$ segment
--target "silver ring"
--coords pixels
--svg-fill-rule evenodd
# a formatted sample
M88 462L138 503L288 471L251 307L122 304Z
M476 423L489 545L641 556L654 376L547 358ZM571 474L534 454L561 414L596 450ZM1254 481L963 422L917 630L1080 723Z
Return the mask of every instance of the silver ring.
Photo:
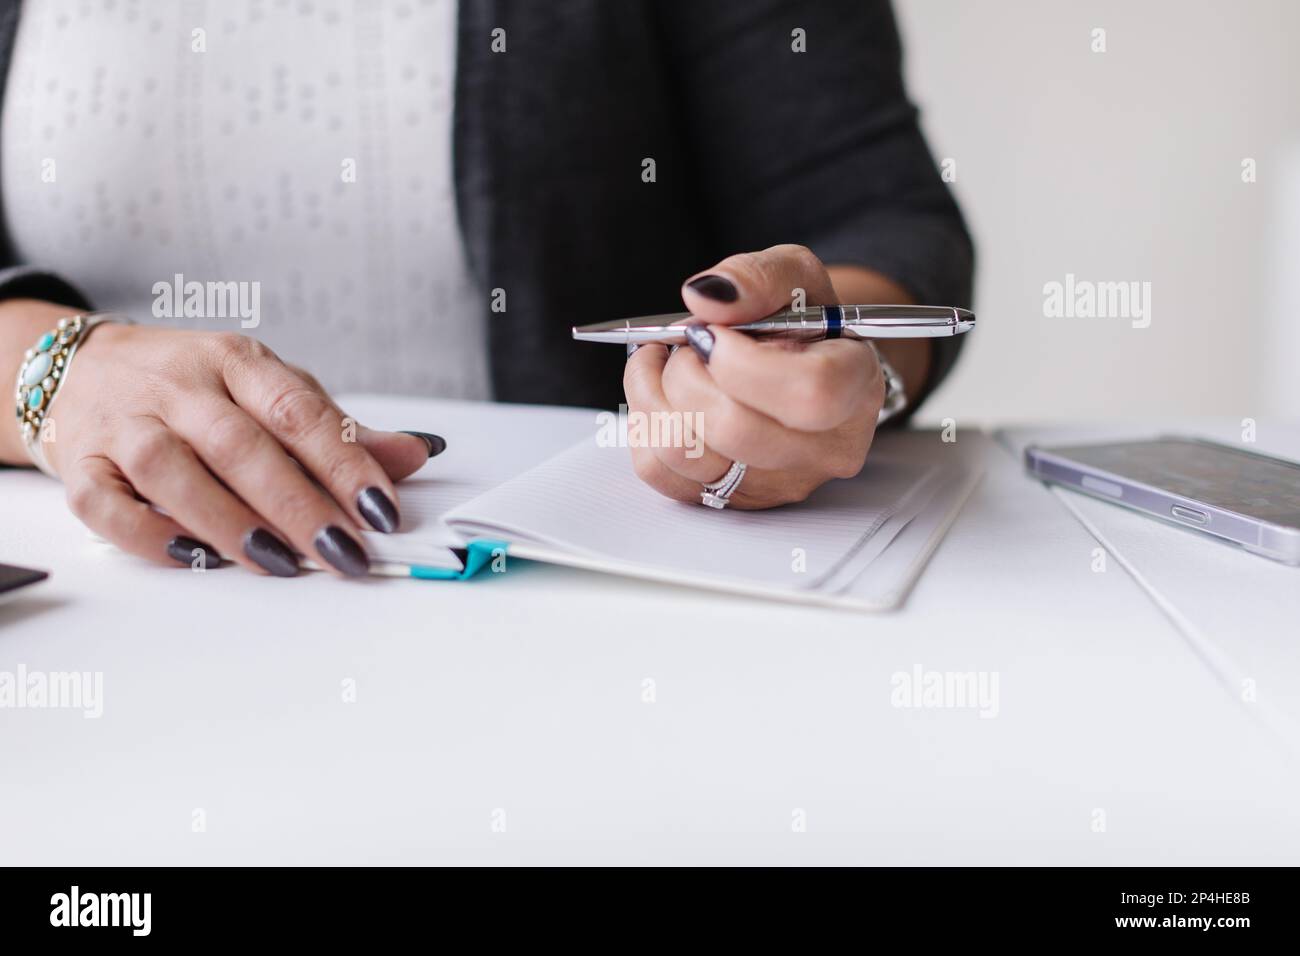
M734 494L743 479L748 465L734 460L726 473L718 480L704 484L701 498L703 505L720 510L726 508L729 502L729 498Z

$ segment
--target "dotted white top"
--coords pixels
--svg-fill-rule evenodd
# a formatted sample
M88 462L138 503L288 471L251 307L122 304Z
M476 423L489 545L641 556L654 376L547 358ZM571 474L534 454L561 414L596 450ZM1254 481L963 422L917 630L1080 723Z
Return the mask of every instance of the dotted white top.
M238 0L150 3L139 0L27 0L19 27L0 131L0 181L9 231L21 261L54 270L80 287L99 306L182 327L241 330L240 316L184 316L182 299L169 318L154 318L158 282L237 282L248 307L257 282L260 325L242 330L260 337L286 360L310 369L332 390L376 390L464 398L489 398L483 302L467 274L454 205L451 150L456 0L355 3L344 0Z

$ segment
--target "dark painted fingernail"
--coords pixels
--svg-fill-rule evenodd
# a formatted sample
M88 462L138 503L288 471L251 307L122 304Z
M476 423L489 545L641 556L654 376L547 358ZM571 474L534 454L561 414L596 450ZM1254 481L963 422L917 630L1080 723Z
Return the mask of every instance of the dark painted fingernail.
M243 548L246 556L272 575L283 577L291 577L296 575L299 569L298 560L292 550L266 529L256 528L244 537Z
M692 290L706 297L720 302L729 303L735 302L738 298L738 291L735 285L729 280L722 276L713 274L707 274L698 277L687 284Z
M686 326L684 333L688 343L703 363L708 364L715 342L715 336L705 325L696 325Z
M195 566L196 561L200 567L216 567L220 565L222 560L220 555L208 545L194 538L183 535L178 535L170 540L166 546L167 555L180 564L188 566Z
M346 575L355 577L365 575L369 568L369 560L364 550L358 542L339 527L331 525L324 528L315 536L314 544L321 557L331 565Z
M441 436L417 431L402 431L401 433L415 436L424 440L428 447L428 457L431 458L440 454L446 449L446 442Z
M630 359L641 346L641 344L629 342L626 346L626 357Z
M360 513L373 528L383 533L391 533L397 530L400 522L396 506L384 492L377 487L368 487L358 496L357 507Z

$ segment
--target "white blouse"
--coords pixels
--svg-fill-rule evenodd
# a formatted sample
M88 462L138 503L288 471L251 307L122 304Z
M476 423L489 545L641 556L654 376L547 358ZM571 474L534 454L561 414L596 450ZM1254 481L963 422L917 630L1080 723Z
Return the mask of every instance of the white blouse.
M217 4L25 0L0 124L0 187L8 231L20 261L58 272L100 307L125 310L141 321L244 332L261 338L287 361L307 367L332 391L385 391L478 399L490 397L484 323L464 322L484 301L467 272L454 202L451 147L456 27L455 0L355 3L337 0L227 0Z

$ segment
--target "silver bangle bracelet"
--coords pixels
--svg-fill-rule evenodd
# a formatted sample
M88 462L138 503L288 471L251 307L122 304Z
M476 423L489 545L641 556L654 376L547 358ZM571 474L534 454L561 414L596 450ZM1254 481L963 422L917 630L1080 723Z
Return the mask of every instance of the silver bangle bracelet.
M128 317L112 312L93 312L60 319L56 328L43 334L25 354L18 373L15 394L17 423L25 446L32 461L41 471L52 477L58 477L47 462L43 446L45 442L53 439L49 432L50 410L68 377L72 360L80 346L96 327L107 322L132 323Z

